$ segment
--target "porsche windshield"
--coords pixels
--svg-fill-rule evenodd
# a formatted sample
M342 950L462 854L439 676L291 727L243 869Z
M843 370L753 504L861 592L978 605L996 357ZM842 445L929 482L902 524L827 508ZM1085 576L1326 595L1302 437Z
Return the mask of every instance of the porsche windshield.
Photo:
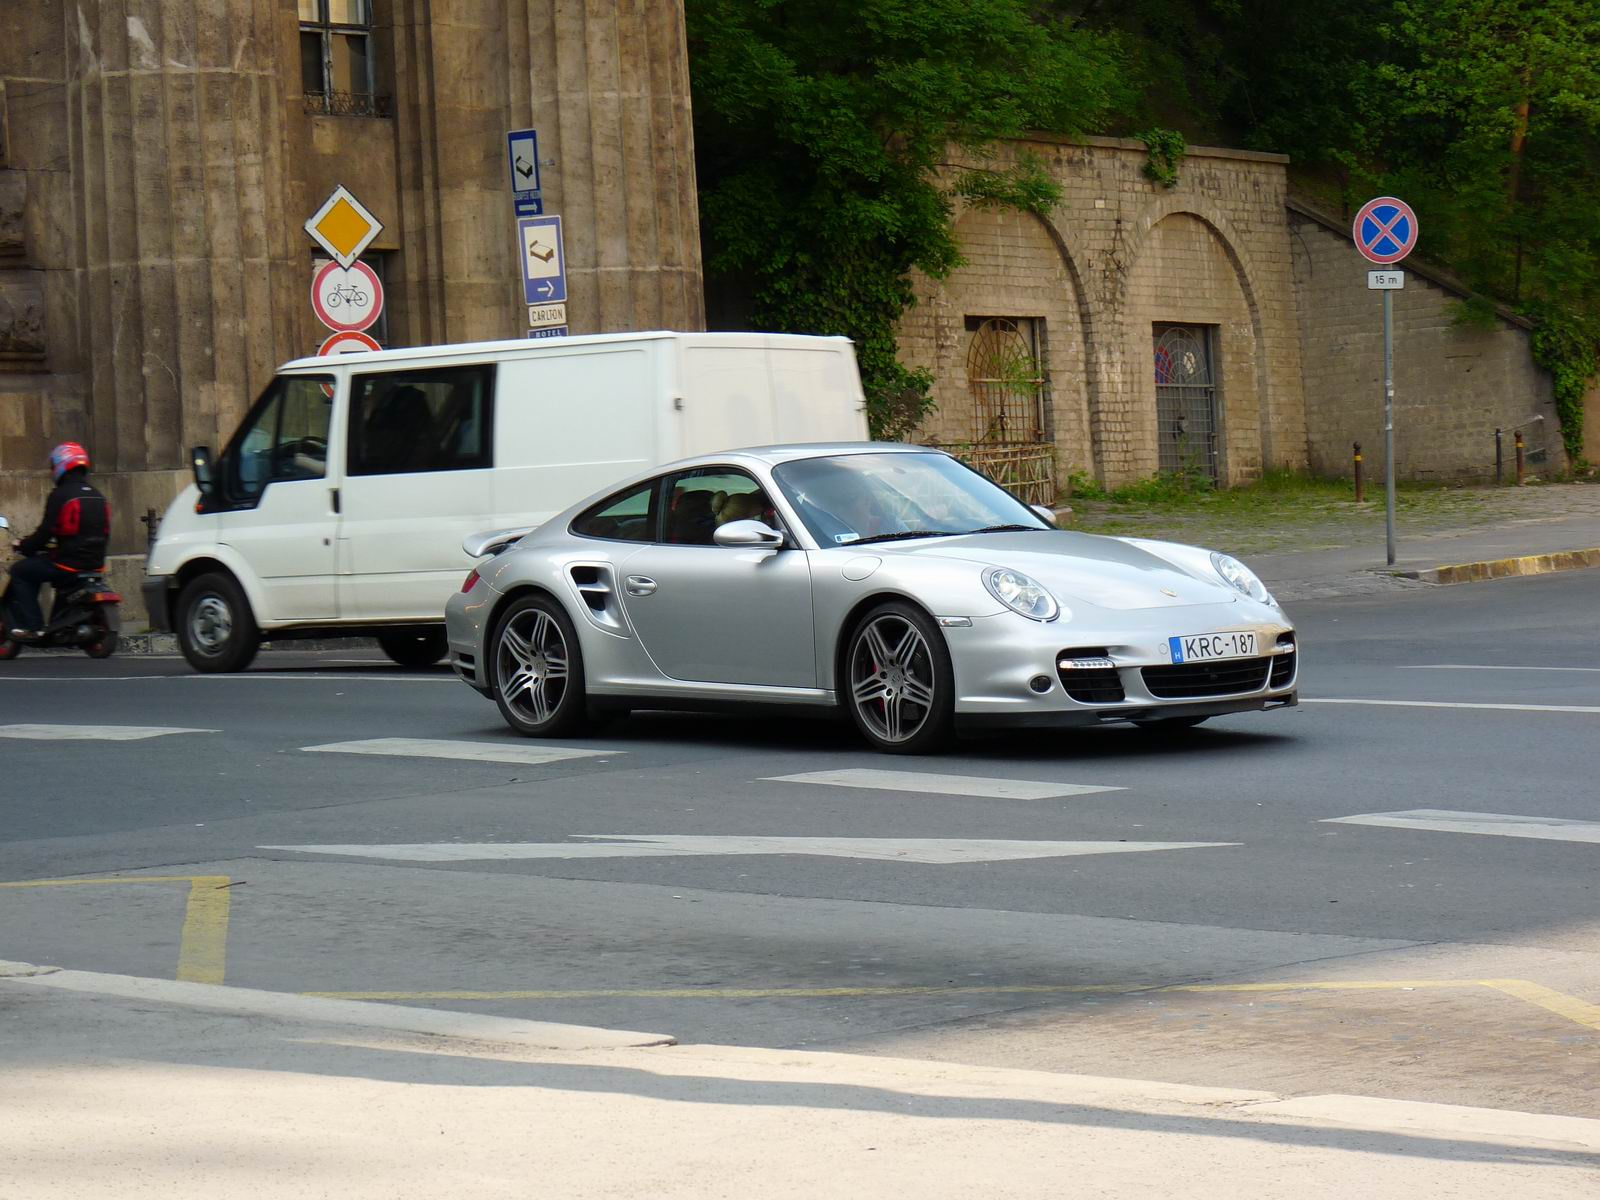
M997 485L943 453L861 453L797 460L775 467L774 478L820 547L1012 529L1043 530L1051 527Z

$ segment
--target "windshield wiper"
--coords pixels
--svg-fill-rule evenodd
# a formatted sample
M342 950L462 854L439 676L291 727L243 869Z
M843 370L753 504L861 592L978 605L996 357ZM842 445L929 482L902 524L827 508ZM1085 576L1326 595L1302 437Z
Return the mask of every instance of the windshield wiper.
M849 546L857 546L872 543L919 538L946 536L960 536L960 531L937 530L909 530L899 532L880 534L858 539L853 542L842 544Z
M980 534L1025 531L1045 531L1042 527L1017 524L1000 524L967 531L971 534Z

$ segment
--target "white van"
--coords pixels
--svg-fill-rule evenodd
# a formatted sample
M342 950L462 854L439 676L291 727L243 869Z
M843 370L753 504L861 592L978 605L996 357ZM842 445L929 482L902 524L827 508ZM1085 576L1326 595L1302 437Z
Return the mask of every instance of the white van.
M687 455L762 443L866 439L865 404L851 343L843 338L760 334L651 332L426 347L294 360L280 369L219 456L202 446L194 451L195 481L169 507L149 557L143 591L153 627L176 630L185 657L200 671L239 671L253 659L261 641L326 635L375 635L389 657L408 666L431 664L444 656L443 607L474 561L462 549L463 538L492 526L534 526L609 483Z

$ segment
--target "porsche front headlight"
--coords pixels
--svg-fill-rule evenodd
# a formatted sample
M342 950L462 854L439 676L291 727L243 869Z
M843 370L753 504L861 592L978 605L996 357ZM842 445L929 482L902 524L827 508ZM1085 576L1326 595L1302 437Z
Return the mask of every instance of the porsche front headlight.
M1041 585L1022 573L1004 568L990 568L983 573L983 582L990 594L1013 611L1030 619L1043 622L1054 620L1060 614L1060 606L1054 597Z
M1221 578L1241 593L1261 603L1276 606L1276 601L1259 578L1241 562L1229 555L1213 552L1210 557L1213 567Z

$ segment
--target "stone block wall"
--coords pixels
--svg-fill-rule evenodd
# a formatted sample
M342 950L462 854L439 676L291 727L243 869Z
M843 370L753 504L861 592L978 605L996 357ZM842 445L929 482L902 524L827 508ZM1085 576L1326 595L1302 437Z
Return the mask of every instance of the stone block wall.
M1442 275L1410 260L1404 263L1405 287L1394 294L1395 437L1397 478L1415 480L1487 480L1494 474L1494 429L1505 429L1505 456L1510 471L1512 430L1520 427L1531 448L1544 447L1552 469L1566 469L1549 377L1531 358L1528 325L1505 313L1488 329L1464 326L1455 319L1455 306L1468 293ZM1367 289L1368 262L1357 253L1346 226L1305 206L1295 204L1288 213L1293 236L1295 281L1301 307L1308 440L1312 470L1322 474L1348 475L1354 442L1361 443L1369 479L1384 475L1382 293Z
M957 231L968 264L945 281L917 280L918 305L902 321L899 346L909 364L934 370L937 410L922 435L949 441L970 424L964 367L965 320L970 314L1042 318L1047 326L1058 479L1083 469L1111 486L1151 475L1157 470L1153 325L1162 321L1215 328L1222 441L1220 464L1224 483L1255 479L1264 467L1303 467L1307 454L1300 329L1284 206L1288 196L1284 156L1193 146L1182 163L1177 187L1166 189L1145 178L1146 148L1136 140L1040 138L1004 144L989 161L955 155L947 170L951 178L962 169L1007 164L1024 152L1041 158L1065 192L1065 203L1045 221L1019 215L959 213Z
M686 49L682 4L572 0L383 0L372 32L381 93L393 98L393 117L307 113L302 91L298 11L288 0L0 0L0 512L33 511L49 479L41 468L50 444L70 438L87 444L116 513L115 549L143 549L145 509L163 510L185 481L188 446L223 444L280 362L313 353L326 335L309 308L314 246L301 226L336 184L345 183L386 225L373 250L387 253L389 342L393 346L520 336L526 326L504 141L508 128L540 129L547 211L564 214L572 331L703 328L704 320Z

